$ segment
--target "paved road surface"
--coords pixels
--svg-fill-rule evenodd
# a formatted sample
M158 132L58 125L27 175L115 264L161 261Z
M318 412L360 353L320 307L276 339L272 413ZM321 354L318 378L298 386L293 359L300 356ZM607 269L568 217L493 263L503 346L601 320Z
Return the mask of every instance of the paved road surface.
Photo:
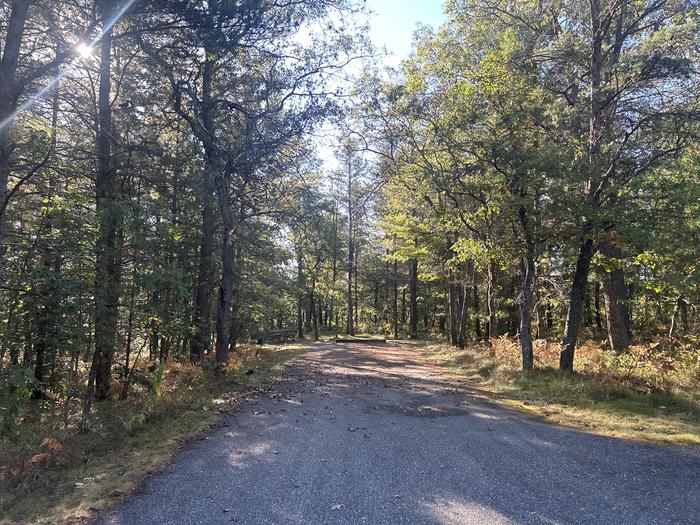
M550 426L490 405L460 382L412 356L411 351L398 346L317 345L295 363L285 379L245 405L207 438L187 447L164 472L150 478L139 492L103 518L102 524L190 524L203 523L282 524L499 524L503 523L700 524L700 449L643 445Z

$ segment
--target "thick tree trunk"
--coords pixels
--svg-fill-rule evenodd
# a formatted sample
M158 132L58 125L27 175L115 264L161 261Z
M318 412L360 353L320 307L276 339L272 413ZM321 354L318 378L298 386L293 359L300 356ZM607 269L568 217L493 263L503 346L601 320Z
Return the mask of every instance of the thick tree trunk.
M601 244L598 248L601 254L611 261L613 268L610 272L606 272L603 284L603 291L605 303L608 337L611 348L619 353L628 350L630 339L630 330L628 306L628 292L624 277L624 271L622 267L622 255L618 248L606 242Z
M215 226L214 211L212 204L212 199L214 195L211 173L206 173L204 179L204 190L202 194L202 219L197 278L193 310L193 325L194 331L190 339L190 360L195 363L202 362L205 351L211 347L211 296L213 288L214 264L213 258L214 248L214 230Z
M418 335L418 314L417 305L418 283L418 261L416 257L410 260L410 274L409 278L410 298L410 339L417 339Z
M234 227L234 220L232 206L230 200L228 178L219 173L215 182L215 187L218 199L220 212L222 219L223 233L221 258L222 264L222 273L218 291L216 315L216 363L215 368L217 372L222 372L229 360L231 321L231 305L235 278Z
M97 149L98 171L96 179L96 211L99 223L99 232L96 246L97 260L95 280L95 350L93 358L95 385L95 398L104 400L110 395L111 369L116 342L118 314L120 258L117 234L120 220L117 199L116 175L111 162L112 128L111 85L111 56L112 32L111 28L104 32L101 41L98 108L98 122ZM102 24L106 25L111 15L111 3L104 0L98 3Z
M594 248L592 240L588 239L582 239L580 245L574 274L570 291L569 302L563 339L561 344L560 365L560 369L564 371L573 371L575 350L578 338L583 310L584 296L586 286L590 267L590 263L594 252Z
M11 167L11 157L15 146L12 137L12 122L8 121L16 110L21 90L16 78L20 52L30 0L16 0L12 2L10 14L6 24L6 37L2 47L3 52L0 61L0 282L1 284L4 265L4 232L5 216L9 199L8 190L9 178Z

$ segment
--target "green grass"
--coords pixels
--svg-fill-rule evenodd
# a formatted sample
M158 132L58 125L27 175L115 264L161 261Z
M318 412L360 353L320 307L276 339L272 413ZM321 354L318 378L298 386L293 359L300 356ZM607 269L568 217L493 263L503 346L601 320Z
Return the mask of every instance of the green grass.
M617 363L624 361L606 354L603 349L591 347L583 353L578 370L575 374L563 373L540 362L540 367L527 373L518 370L519 356L512 345L491 350L483 347L474 347L461 350L433 342L417 346L430 360L467 378L478 388L488 392L499 402L550 422L609 436L653 442L700 445L700 390L698 365L689 360L688 364L663 377L663 382L642 362L635 368L627 364L623 367Z
M283 371L287 363L302 352L305 345L290 345L285 347L272 347L256 356L251 355L232 364L225 375L219 376L187 364L169 363L160 398L146 391L135 392L129 400L98 403L90 420L88 431L80 431L74 423L64 430L61 421L61 406L45 402L29 411L13 436L0 437L0 464L5 470L0 486L0 524L31 523L71 523L89 520L98 511L115 504L134 489L146 475L160 469L170 461L176 450L189 440L196 438L244 399L247 394ZM26 468L18 476L9 477L8 473L11 467L46 450L42 443L45 438L53 438L63 446L51 463ZM77 420L80 405L77 401L70 421ZM244 373L251 367L256 371L251 376Z

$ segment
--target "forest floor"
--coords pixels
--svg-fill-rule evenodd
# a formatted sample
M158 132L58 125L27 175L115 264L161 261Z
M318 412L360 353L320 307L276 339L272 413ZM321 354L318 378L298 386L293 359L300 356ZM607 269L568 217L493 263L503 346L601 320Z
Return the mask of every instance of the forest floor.
M307 346L295 344L281 347L252 348L233 358L225 376L215 377L210 369L171 361L166 368L160 393L157 397L149 387L134 385L128 399L96 404L86 432L77 428L81 410L80 400L76 398L68 404L51 400L35 401L19 423L15 435L0 435L0 524L31 523L70 523L87 521L99 510L113 504L132 491L147 475L160 469L172 459L174 453L193 440L204 439L205 431L281 372L289 361ZM144 362L138 373L152 377L154 366Z
M546 423L493 401L492 396L474 388L464 375L432 363L435 357L405 344L320 343L312 346L292 363L281 379L251 398L203 439L186 446L166 469L147 479L135 493L102 517L99 525L221 523L465 524L541 523L694 524L700 520L700 447L660 445L610 438Z
M472 346L461 350L439 342L420 341L407 343L419 350L434 363L458 373L480 390L493 396L497 402L521 410L550 422L608 436L652 442L700 445L700 353L691 346L666 350L660 345L654 343L632 347L628 353L620 355L604 350L600 344L588 340L577 351L577 366L574 375L557 371L559 345L554 342L537 341L535 351L535 369L528 373L522 373L519 349L516 342L507 338L494 341L490 349L483 346Z

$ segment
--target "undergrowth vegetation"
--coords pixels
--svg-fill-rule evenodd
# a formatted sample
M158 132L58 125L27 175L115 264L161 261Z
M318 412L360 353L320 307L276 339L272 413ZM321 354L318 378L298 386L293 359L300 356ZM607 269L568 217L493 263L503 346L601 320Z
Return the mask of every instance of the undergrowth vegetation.
M554 422L612 436L659 442L700 444L700 353L694 345L670 345L659 339L650 343L631 346L628 352L617 353L604 348L594 341L585 341L578 350L578 360L573 375L556 369L559 357L559 344L539 339L534 347L535 369L525 373L520 368L521 358L517 341L504 337L493 341L491 347L471 346L463 350L438 343L427 343L424 348L426 355L439 364L456 370L504 402Z
M145 363L139 374L152 379L134 385L127 398L98 403L87 420L82 422L82 405L80 398L64 399L27 400L24 392L24 409L13 424L0 435L0 523L60 523L87 520L98 510L117 502L145 476L167 463L176 449L216 421L218 417L283 369L286 363L300 351L301 346L292 345L284 347L270 347L260 351L258 346L246 347L230 361L225 374L214 374L213 367L170 361L164 367L156 363Z

